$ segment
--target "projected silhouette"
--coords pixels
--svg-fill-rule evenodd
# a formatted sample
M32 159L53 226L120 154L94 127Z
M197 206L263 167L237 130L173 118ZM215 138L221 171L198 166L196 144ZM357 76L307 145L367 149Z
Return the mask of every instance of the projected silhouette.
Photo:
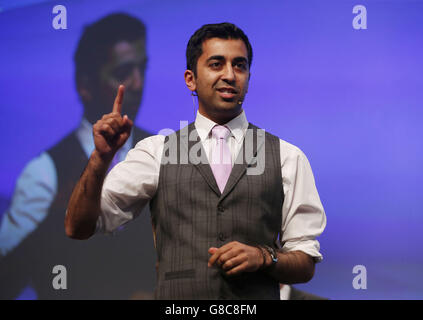
M3 216L0 232L0 298L13 299L29 284L33 287L39 299L129 299L135 294L147 298L154 287L154 266L155 258L149 212L143 212L141 218L114 236L97 236L87 241L74 241L65 235L64 220L67 203L72 189L84 168L93 149L92 126L113 102L119 82L125 84L127 90L123 104L126 114L133 120L137 115L142 98L147 57L145 47L145 25L138 19L121 12L104 17L85 28L74 54L76 86L84 111L79 127L27 165L18 180L11 204ZM127 152L140 140L150 135L146 130L134 128L130 139L113 162L123 160ZM57 265L64 266L67 273L53 274L53 269Z

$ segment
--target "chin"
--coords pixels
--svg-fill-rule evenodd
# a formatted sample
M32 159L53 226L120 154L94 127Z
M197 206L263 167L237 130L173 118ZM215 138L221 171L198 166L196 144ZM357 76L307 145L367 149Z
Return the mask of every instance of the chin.
M229 105L228 104L216 106L215 111L216 109L216 114L219 118L224 119L226 119L223 121L229 121L234 118L240 114L242 109L242 105L231 103L233 104Z
M240 105L236 102L238 101L226 101L223 103L219 104L218 109L223 111L230 112L236 112L236 111L241 109L242 105Z

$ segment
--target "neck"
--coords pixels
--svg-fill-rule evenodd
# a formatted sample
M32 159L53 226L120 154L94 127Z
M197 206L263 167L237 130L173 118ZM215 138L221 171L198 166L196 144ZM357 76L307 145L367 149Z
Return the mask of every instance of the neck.
M207 111L203 108L199 107L198 111L199 111L200 114L218 124L221 125L225 124L233 119L243 112L243 110L241 106L235 110L228 110L228 112L220 112L222 111L217 112L213 112Z

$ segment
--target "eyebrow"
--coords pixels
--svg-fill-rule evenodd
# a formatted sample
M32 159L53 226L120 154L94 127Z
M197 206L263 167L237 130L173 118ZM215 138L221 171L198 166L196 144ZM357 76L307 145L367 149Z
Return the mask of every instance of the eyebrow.
M208 62L212 60L216 60L220 61L225 60L225 57L221 55L216 55L209 57L206 61ZM247 63L248 62L247 58L241 56L239 57L235 57L233 60L233 62L243 62Z
M233 59L233 62L237 63L238 62L243 62L248 63L248 62L247 58L243 57L237 57Z
M215 55L210 57L206 60L208 62L212 60L225 60L224 56L219 55Z

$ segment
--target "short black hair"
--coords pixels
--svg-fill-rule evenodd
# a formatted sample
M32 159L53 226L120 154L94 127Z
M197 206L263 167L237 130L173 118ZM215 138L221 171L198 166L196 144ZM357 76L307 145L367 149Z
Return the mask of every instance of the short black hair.
M124 13L116 13L105 16L92 24L85 27L74 54L75 72L75 79L77 86L83 76L88 76L90 80L94 80L102 66L107 63L109 56L109 50L117 43L123 41L133 42L133 41L141 39L145 44L146 30L144 23L137 18Z
M186 51L187 69L193 71L196 76L197 62L202 53L202 46L203 42L210 38L233 39L241 39L245 44L247 49L248 55L248 59L249 69L251 66L253 56L252 47L250 43L248 38L244 32L234 24L225 22L225 23L212 24L208 24L204 25L193 34L188 42Z

